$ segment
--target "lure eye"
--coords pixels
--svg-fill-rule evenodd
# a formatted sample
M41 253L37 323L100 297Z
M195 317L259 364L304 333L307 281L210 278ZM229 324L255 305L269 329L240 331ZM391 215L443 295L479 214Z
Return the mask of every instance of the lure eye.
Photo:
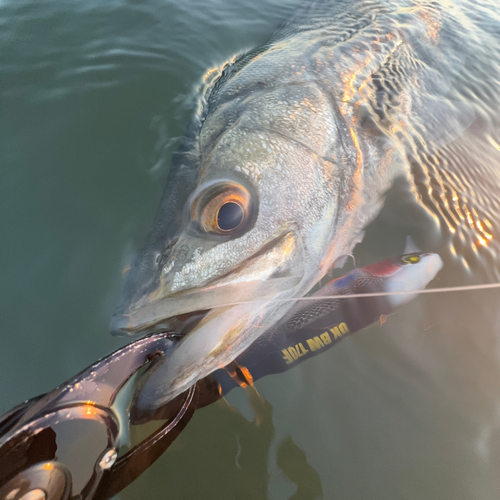
M415 264L419 262L420 261L420 257L416 255L408 255L403 257L402 256L402 261L408 264Z
M250 193L245 187L237 183L230 181L221 181L202 186L195 195L191 204L191 218L199 223L202 230L208 233L223 235L232 235L239 234L247 230L256 216Z

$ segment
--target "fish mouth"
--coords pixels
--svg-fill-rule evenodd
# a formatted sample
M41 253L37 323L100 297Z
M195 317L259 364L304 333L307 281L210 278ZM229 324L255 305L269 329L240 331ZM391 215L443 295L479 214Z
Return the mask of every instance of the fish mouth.
M207 309L203 310L198 310L165 318L147 323L135 324L134 316L126 314L113 316L111 323L111 334L117 336L127 336L168 333L174 338L180 338L192 331L207 315L213 309Z
M181 336L193 330L204 317L214 309L252 300L264 301L275 296L280 292L294 287L300 283L304 275L302 255L303 250L295 231L288 230L279 236L265 243L255 252L237 266L212 282L202 287L161 296L160 287L136 301L124 311L117 311L113 316L110 326L111 333L116 336L134 336L140 334L160 333L170 331L173 336L177 335ZM154 301L149 297L155 297Z

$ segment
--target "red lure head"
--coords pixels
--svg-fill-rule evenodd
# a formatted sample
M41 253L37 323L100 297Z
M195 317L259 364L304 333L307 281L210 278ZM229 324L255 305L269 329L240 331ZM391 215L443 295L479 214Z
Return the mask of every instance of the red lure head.
M362 269L372 275L378 277L386 277L392 275L403 267L419 263L421 259L421 256L425 254L420 252L418 253L406 254L402 256L383 260L383 261L365 266Z

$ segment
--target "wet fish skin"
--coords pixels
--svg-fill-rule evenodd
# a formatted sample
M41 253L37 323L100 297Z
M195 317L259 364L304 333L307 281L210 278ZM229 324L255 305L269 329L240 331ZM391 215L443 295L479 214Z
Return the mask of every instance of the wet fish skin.
M232 360L288 311L290 303L269 301L258 307L247 303L218 308L222 304L261 299L301 297L320 279L338 257L351 251L360 238L364 227L379 213L385 193L397 176L409 176L408 151L429 132L434 142L447 143L471 123L471 113L462 121L463 110L445 98L463 61L463 46L452 33L457 19L438 5L425 2L328 2L316 3L300 13L262 49L239 60L225 71L211 91L201 122L173 168L151 236L129 273L123 301L116 311L111 330L119 334L133 334L165 328L170 317L199 310L211 311L179 344L179 349L196 353L194 364L183 365L178 377L199 378ZM198 215L224 185L249 197L249 211L242 230L221 235L205 230Z

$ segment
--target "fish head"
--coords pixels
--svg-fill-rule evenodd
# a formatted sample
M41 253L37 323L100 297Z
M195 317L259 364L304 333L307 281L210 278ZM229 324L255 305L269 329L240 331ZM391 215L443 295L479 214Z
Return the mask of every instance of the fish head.
M121 301L114 314L111 329L114 334L126 335L175 329L184 333L209 310L229 303L275 297L284 291L288 295L307 292L320 267L329 265L324 258L337 222L343 222L337 215L338 206L348 204L349 189L348 168L342 167L332 152L339 141L329 100L315 88L286 89L250 93L252 97L222 99L202 124L192 148L173 167L151 235L129 271ZM337 150L345 151L339 144Z

